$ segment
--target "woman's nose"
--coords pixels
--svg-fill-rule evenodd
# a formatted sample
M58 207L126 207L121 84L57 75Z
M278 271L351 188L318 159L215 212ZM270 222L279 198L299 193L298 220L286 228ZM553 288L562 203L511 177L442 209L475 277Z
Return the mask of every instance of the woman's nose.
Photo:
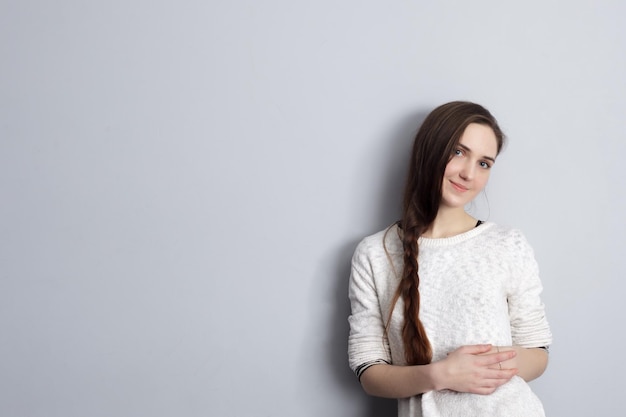
M463 166L459 173L459 174L463 179L468 180L472 179L474 175L474 171L475 169L474 165L470 163L467 163L463 165Z

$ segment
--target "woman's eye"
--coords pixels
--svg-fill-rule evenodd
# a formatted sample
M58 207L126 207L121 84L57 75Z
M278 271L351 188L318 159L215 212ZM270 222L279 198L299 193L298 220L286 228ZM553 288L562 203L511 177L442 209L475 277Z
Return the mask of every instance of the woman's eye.
M463 155L463 151L461 149L457 149L454 151L454 155L457 156L461 156Z
M490 166L487 162L481 161L480 164L481 167L486 169L490 168Z

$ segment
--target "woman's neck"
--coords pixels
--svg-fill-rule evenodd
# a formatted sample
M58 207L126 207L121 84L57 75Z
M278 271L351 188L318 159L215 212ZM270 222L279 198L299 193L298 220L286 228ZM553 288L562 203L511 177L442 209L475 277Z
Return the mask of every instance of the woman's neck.
M476 225L477 220L468 214L462 209L448 209L441 207L435 219L429 228L421 235L427 238L442 238L451 237L468 231L474 228Z

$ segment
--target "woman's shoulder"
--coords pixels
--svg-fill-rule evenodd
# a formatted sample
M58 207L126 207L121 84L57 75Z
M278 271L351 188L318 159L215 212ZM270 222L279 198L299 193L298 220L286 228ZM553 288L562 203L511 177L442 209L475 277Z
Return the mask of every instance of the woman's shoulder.
M486 226L485 235L491 238L507 241L512 241L525 240L525 237L523 233L520 229L508 225L504 225L491 222L486 222L482 225Z
M484 224L489 226L483 234L483 238L491 242L495 246L505 250L507 249L514 253L527 252L532 252L532 248L529 243L524 233L518 228L510 226L487 222Z
M358 244L355 251L355 256L369 256L369 257L387 254L393 254L402 250L402 244L399 235L399 230L398 225L394 223L388 227L382 230L363 238Z

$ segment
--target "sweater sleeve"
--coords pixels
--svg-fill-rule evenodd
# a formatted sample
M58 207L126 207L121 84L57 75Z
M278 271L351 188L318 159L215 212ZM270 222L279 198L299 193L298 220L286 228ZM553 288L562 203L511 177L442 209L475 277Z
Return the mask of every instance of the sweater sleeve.
M351 314L349 318L350 331L348 345L349 366L358 377L370 366L379 363L391 363L391 356L388 341L385 335L384 322L381 312L378 294L375 283L373 269L366 242L362 241L358 246L353 256L349 286L349 297L351 305Z
M508 296L509 312L513 344L523 347L543 347L552 344L552 336L545 312L544 305L541 300L540 295L543 289L539 276L538 266L531 247L521 232L514 230L512 242L513 247L512 280Z

